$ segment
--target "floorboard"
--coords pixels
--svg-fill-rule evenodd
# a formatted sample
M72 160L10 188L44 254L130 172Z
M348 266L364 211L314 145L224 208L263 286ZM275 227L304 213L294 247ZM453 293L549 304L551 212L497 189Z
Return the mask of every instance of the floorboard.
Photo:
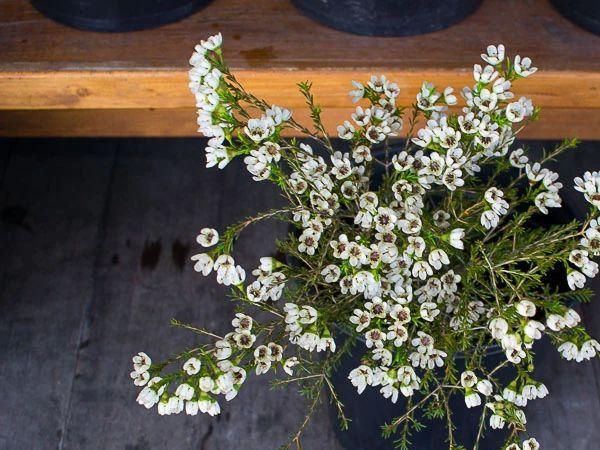
M0 139L0 192L2 189L3 183L5 176L6 171L9 164L11 154L12 146L12 140L8 139Z
M64 425L69 407L81 322L84 310L92 291L92 275L97 244L97 238L107 186L114 157L115 141L22 141L14 143L0 198L1 221L0 226L0 374L0 388L4 404L0 411L0 448L8 450L21 449L57 449L64 436Z
M268 390L266 379L251 376L236 400L224 405L221 419L198 416L162 417L135 404L136 390L129 378L132 354L144 349L158 361L197 341L197 336L168 326L171 316L224 333L234 309L222 286L193 272L189 258L198 248L194 237L203 226L224 227L255 212L275 207L281 200L269 185L251 182L239 160L223 171L203 168L203 141L196 139L126 140L52 140L0 141L0 207L0 385L5 407L0 410L0 449L129 449L265 450L278 448L303 419L306 403L291 388L283 391ZM539 439L545 450L595 450L600 439L600 360L581 364L565 362L553 349L540 348L536 372L552 393L546 399L530 403L527 410L531 434ZM565 187L563 198L579 216L585 212L585 202L572 188L572 178L589 168L600 168L597 142L562 157L556 164ZM273 253L273 238L285 232L285 226L274 221L250 228L237 244L235 257L246 269L257 265L258 257ZM305 450L340 450L327 405L321 405L303 441ZM580 308L584 322L595 336L600 337L600 300ZM600 292L600 278L593 287Z

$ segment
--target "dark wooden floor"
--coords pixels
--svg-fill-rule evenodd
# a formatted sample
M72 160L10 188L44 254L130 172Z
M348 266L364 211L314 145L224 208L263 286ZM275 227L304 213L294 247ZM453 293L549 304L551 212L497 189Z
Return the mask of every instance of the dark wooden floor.
M129 378L131 355L142 349L159 359L192 342L195 337L167 325L172 316L219 330L225 329L233 308L217 284L194 273L188 261L194 246L194 237L200 227L210 225L220 229L232 221L279 202L276 193L263 184L250 182L239 163L224 171L204 170L201 140L0 140L0 449L136 449L266 450L277 448L303 418L304 402L291 388L284 392L267 390L265 383L252 377L238 398L225 406L220 420L205 417L162 417L135 404L136 392ZM541 441L544 450L597 450L600 446L600 361L578 365L560 360L555 352L546 353L536 367L552 395L527 407L531 433ZM272 247L273 236L284 231L281 224L272 223L249 231L239 244L237 255L242 265L251 266ZM306 450L339 450L327 408L323 404L305 438ZM559 162L564 184L585 168L600 169L599 144L590 144ZM600 336L600 301L583 308L584 321ZM581 213L583 203L573 202Z

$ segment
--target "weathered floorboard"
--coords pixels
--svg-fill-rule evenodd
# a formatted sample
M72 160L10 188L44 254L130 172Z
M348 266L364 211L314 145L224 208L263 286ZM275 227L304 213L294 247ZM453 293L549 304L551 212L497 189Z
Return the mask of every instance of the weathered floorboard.
M0 449L56 449L63 438L63 428L69 405L82 316L92 292L92 275L104 199L112 165L115 141L74 142L58 141L15 141L0 195L1 222L0 227L0 351L0 389L3 406L0 410Z
M225 288L193 272L189 256L199 248L193 239L200 227L213 226L222 231L227 224L280 203L275 191L265 184L251 182L239 160L223 171L203 168L202 140L132 140L116 141L33 141L10 141L10 158L6 157L7 141L1 141L0 174L4 163L6 177L0 191L0 217L0 386L5 406L0 412L0 449L186 449L227 450L240 447L250 450L274 449L286 440L302 419L306 402L291 389L280 391L269 391L266 378L251 376L236 400L224 404L221 419L205 417L162 417L135 404L137 390L129 380L130 357L140 349L149 352L157 361L196 341L198 336L168 326L171 316L224 333L233 312L233 304L227 300ZM537 366L538 377L548 385L551 396L531 403L526 409L531 434L539 439L545 450L595 450L600 436L600 360L579 364L563 361L551 347L540 353ZM557 164L564 185L564 200L580 215L586 210L580 195L572 190L572 178L586 169L600 168L595 142L562 157ZM273 253L272 238L285 232L285 226L274 221L250 228L237 246L235 256L246 269L255 265L259 256ZM309 450L338 450L333 423L324 404L308 429L303 447ZM584 322L596 337L600 336L600 299L580 308ZM600 281L593 285L598 293Z

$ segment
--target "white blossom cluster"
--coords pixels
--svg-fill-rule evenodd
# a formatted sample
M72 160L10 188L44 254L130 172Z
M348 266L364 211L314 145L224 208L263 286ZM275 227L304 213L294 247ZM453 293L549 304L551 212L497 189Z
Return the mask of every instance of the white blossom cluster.
M190 88L196 97L199 129L209 139L206 150L207 166L223 169L233 158L241 157L253 180L274 182L289 206L244 220L220 234L212 228L201 229L196 242L209 250L192 256L195 270L205 276L215 273L217 282L229 287L240 308L232 322L233 331L223 337L189 326L215 341L176 357L186 362L178 373L163 375L164 364L153 364L144 352L134 357L134 384L144 387L137 401L149 408L157 404L160 414L205 412L214 415L220 411L217 394L233 399L250 372L261 375L279 368L290 377L301 370L298 381L314 380L317 390L329 385L329 370L347 349L344 342L354 342L361 355L360 364L347 375L359 394L371 386L393 402L421 391L425 401L443 388L463 396L468 408L480 407L491 428L525 429L527 402L548 395L546 385L533 379L533 344L546 333L566 359L580 361L596 356L600 345L586 333L567 296L545 280L551 265L565 265L569 288L581 291L586 280L597 275L598 265L592 258L600 255L600 172L587 172L574 183L593 207L582 231L572 227L528 230L530 217L561 206L559 175L542 165L568 147L568 143L535 162L524 148L510 149L521 127L536 118L538 111L525 96L515 100L512 84L537 72L529 57L506 58L504 45L489 46L473 69L474 84L460 92L465 105L457 115L447 109L459 103L453 87L439 89L425 81L416 95L412 119L422 117L424 125L401 146L390 146L389 139L401 134L405 109L396 103L401 88L383 76L374 76L365 83L354 82L350 96L357 105L350 118L337 128L338 137L346 141L346 151L335 150L329 138L298 124L287 109L269 104L247 93L222 61L220 34L199 43L190 61ZM251 278L232 256L235 239L249 225L267 218L279 218L291 224L291 233L277 245L285 258L262 257ZM480 363L492 343L502 347L506 361L491 371ZM308 83L300 84L317 131L324 129ZM507 386L502 386L493 375L506 364L516 368L518 376ZM316 145L282 137L283 128L296 129L316 141ZM538 450L535 438L516 442L516 433L505 449ZM467 367L457 376L455 359L461 354ZM250 308L270 317L259 321Z

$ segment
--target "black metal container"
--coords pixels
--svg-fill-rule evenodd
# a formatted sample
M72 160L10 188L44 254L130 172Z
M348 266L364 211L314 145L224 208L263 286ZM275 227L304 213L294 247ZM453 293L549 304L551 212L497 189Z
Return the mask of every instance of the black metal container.
M324 0L291 0L305 14L315 20L330 27L356 34L372 36L403 36L423 34L446 28L461 21L475 11L482 1L480 0Z
M130 31L150 28L176 21L188 15L209 3L212 0L148 0L144 1L138 0L32 0L32 4L42 13L55 21L77 28L86 30L115 32Z
M552 0L552 3L561 14L579 26L595 34L600 35L600 1L596 0Z

